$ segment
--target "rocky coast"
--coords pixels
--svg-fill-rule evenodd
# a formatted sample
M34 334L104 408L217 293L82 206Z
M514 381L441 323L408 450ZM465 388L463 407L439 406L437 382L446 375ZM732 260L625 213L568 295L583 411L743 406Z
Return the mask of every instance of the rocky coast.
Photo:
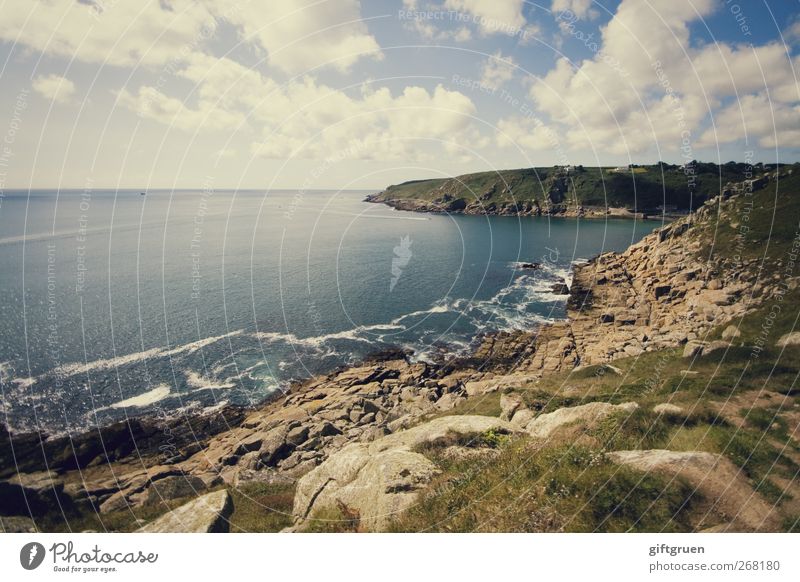
M82 435L48 439L46 435L1 433L0 514L5 530L58 529L56 524L90 514L99 523L127 512L134 518L120 521L125 531L228 531L234 492L255 483L292 490L291 508L281 526L290 531L306 531L327 514L357 530L413 529L414 522L395 521L420 505L435 510L430 493L446 479L454 463L485 468L485 459L500 458L523 445L528 456L547 447L583 441L603 459L601 465L677 479L703 494L705 518L692 521L691 529L781 530L794 505L782 508L759 494L759 483L721 451L688 447L670 451L668 439L626 449L599 443L598 427L644 415L661 424L665 415L685 423L698 423L690 398L681 400L662 388L667 377L693 378L692 362L749 346L737 322L798 287L798 274L765 273L763 260L741 254L724 261L709 254L709 228L747 196L775 183L777 173L754 184L732 184L694 213L658 229L622 253L607 253L575 266L565 320L522 332L491 334L481 338L470 356L449 358L436 365L413 361L398 351L294 385L288 392L254 409L227 408L208 415L170 420L134 419ZM702 398L702 409L734 422L723 399ZM559 516L552 516L522 529L546 530L564 528ZM539 214L542 207L494 208L499 214ZM647 380L631 381L638 362L648 362ZM789 479L782 488L787 498L800 494L796 483ZM774 422L796 423L800 416L793 408ZM432 210L428 207L389 203L401 210ZM615 392L606 394L600 388L613 377ZM555 494L545 490L536 493L544 499ZM788 431L795 449L797 432Z

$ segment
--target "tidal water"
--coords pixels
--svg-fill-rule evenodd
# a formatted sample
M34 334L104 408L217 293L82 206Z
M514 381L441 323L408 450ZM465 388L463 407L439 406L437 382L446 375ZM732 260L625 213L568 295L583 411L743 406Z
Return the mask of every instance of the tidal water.
M553 291L553 284L570 279L572 264L609 250L622 250L658 226L657 222L431 215L402 212L362 201L367 192L351 191L203 191L59 191L6 192L0 203L0 419L15 430L81 430L136 414L171 414L233 404L255 404L293 380L324 372L392 346L413 349L415 358L429 359L442 350L467 351L481 333L504 329L526 329L564 316L566 296ZM520 269L520 262L541 262L540 270Z

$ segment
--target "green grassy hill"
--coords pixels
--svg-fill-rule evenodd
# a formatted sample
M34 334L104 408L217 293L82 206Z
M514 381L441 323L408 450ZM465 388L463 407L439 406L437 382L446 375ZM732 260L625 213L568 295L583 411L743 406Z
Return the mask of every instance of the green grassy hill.
M621 168L573 166L568 168L557 166L474 173L446 179L416 180L389 187L384 191L369 198L376 202L384 202L402 209L431 210L440 209L450 211L501 213L510 207L555 212L563 212L576 207L625 208L634 212L651 212L664 205L682 211L697 208L706 200L720 193L728 182L739 182L775 169L775 165L757 165L753 167L743 163L718 164L697 162L687 167L662 163Z

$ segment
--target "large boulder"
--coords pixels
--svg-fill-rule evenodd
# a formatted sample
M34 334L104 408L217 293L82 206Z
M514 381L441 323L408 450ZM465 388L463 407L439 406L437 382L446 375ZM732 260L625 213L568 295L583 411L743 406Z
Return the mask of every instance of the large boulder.
M642 471L658 473L685 480L694 487L731 523L728 529L742 531L773 531L779 528L780 520L774 507L757 494L743 476L740 469L723 456L706 452L689 451L683 452L653 449L610 452L606 456L613 462L629 466Z
M800 345L800 332L791 332L780 337L776 345L779 347L783 347L795 345Z
M358 516L361 526L372 531L379 531L385 528L393 516L405 510L414 504L420 491L425 488L439 471L435 464L414 449L421 445L434 442L454 434L464 436L493 430L503 433L517 432L512 425L497 418L478 416L451 416L437 419L404 431L382 437L371 443L356 443L344 447L298 481L294 503L295 529L301 529L306 521L317 511L327 508L345 508L348 512Z
M536 438L548 438L558 429L566 425L579 422L588 426L616 412L632 412L638 408L638 404L631 402L617 405L600 402L593 402L583 405L559 409L551 413L543 414L533 419L526 425L525 430L532 436Z
M227 532L229 528L228 519L233 511L233 502L227 490L220 490L202 496L179 507L137 530L138 532L157 533L220 533Z

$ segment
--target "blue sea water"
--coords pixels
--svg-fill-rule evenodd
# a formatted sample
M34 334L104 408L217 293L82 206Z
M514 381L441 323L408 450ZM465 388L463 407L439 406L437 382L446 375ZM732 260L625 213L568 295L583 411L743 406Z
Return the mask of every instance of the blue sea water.
M0 415L13 429L79 430L141 413L169 414L230 404L255 404L292 380L331 370L388 347L408 347L418 359L428 359L441 350L466 351L481 333L502 329L530 329L539 323L563 317L566 297L553 292L553 283L569 279L572 264L609 250L622 250L660 224L625 220L582 220L539 217L491 217L415 214L363 202L366 191L184 191L60 191L6 192L0 203ZM519 262L542 262L541 270L520 269Z

